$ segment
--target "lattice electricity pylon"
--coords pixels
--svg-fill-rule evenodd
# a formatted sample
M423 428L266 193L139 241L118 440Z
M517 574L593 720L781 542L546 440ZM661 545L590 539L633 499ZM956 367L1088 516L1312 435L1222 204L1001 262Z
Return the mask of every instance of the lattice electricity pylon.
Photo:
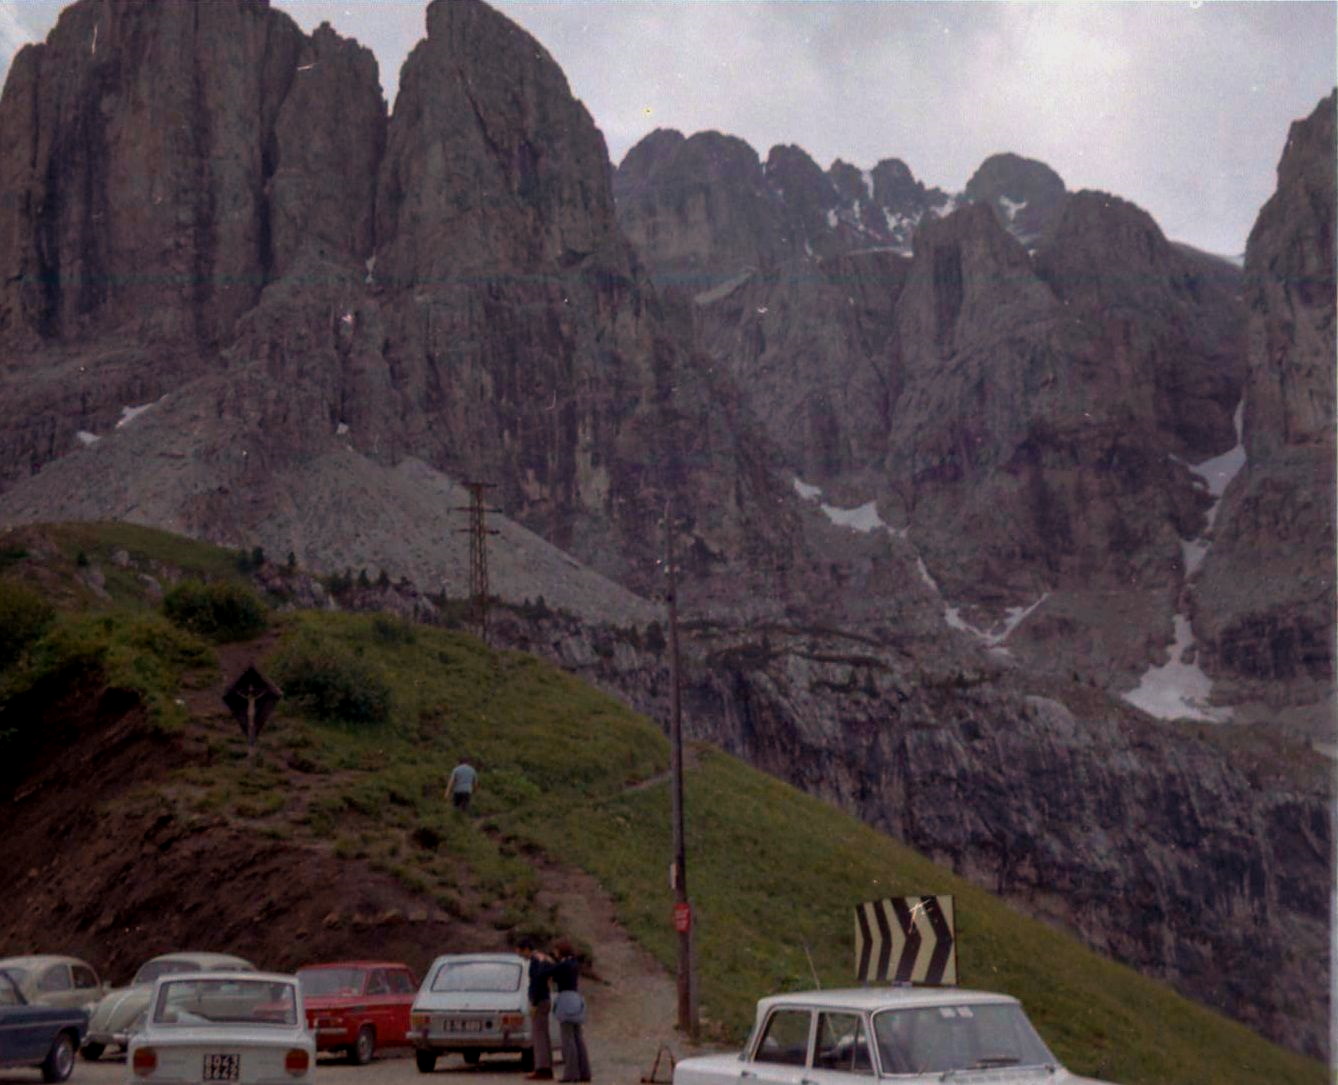
M490 509L484 505L484 491L495 486L491 483L472 481L463 483L471 496L471 504L466 507L457 507L452 510L469 513L470 527L456 530L470 534L470 586L472 623L478 636L487 644L488 638L488 613L490 594L486 541L486 536L499 534L496 530L485 527L485 512L501 512L497 509Z

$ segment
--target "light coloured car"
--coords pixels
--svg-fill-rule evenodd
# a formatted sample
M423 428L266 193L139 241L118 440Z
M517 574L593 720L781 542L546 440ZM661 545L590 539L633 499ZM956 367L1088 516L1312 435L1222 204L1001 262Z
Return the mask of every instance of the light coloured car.
M1065 1071L1034 1029L1019 1002L1010 996L962 989L895 987L804 992L768 997L758 1002L756 1022L745 1049L739 1055L714 1055L681 1060L675 1067L672 1085L738 1085L740 1078L766 1085L860 1085L879 1077L907 1085L947 1082L1063 1085L1103 1085Z
M484 1053L518 1053L524 1068L533 1066L533 1044L531 1012L528 1000L528 962L518 955L507 953L454 954L438 957L429 968L412 1006L409 1039L413 1044L419 1072L432 1072L441 1054L460 1053L467 1063L476 1064ZM550 1035L557 1050L557 1024L550 1016Z
M314 1079L315 1041L307 1029L300 987L295 975L247 971L165 974L154 983L143 1027L131 1037L128 1058L130 1082L151 1085L198 1085L221 1081L241 1085L307 1085Z
M20 990L28 1004L68 1008L86 1008L97 1002L105 993L106 989L94 968L86 962L74 957L59 955L28 955L0 959L0 971L6 974Z
M150 999L154 982L163 975L194 973L213 970L254 971L254 966L244 959L230 955L207 952L177 952L157 956L144 963L136 973L129 986L109 991L92 1010L87 1034L81 1050L83 1058L97 1060L109 1046L114 1045L123 1050L128 1047L130 1038L142 1024Z

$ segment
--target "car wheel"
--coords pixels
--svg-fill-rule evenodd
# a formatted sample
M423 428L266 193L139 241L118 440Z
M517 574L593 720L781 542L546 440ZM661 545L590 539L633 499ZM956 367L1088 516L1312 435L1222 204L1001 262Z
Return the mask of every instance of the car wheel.
M461 1053L466 1064L473 1066L480 1064L481 1052L477 1050L466 1050Z
M89 1061L96 1061L101 1057L105 1050L105 1044L95 1042L85 1043L80 1052L83 1058Z
M522 1070L527 1071L533 1070L534 1066L534 1050L532 1047L522 1050L520 1064Z
M434 1070L438 1056L437 1052L432 1050L420 1050L415 1051L415 1060L418 1071L422 1073L430 1073Z
M75 1061L75 1048L73 1040L68 1033L61 1033L55 1039L41 1067L43 1081L49 1083L65 1082L71 1075Z
M371 1063L375 1049L375 1032L371 1025L364 1025L359 1030L354 1044L349 1050L349 1059L354 1065L363 1066Z

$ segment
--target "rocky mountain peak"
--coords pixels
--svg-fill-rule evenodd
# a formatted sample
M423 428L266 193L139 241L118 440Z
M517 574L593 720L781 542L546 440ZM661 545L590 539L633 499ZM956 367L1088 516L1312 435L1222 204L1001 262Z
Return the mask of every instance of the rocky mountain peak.
M521 29L479 0L437 1L428 10L428 35L405 60L377 190L377 276L394 282L439 281L477 269L577 260L616 240L606 147L586 109L571 96L565 76L549 54Z
M1033 243L1042 236L1057 214L1066 194L1064 182L1055 171L1042 162L1010 153L1000 153L987 158L968 181L963 194L966 200L988 204L1008 227L1025 243Z

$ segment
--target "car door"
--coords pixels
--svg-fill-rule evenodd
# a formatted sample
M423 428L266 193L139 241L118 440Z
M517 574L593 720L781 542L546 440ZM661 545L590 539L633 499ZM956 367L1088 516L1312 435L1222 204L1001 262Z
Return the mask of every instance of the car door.
M367 1016L375 1028L378 1045L395 1042L393 1037L394 1015L390 983L386 969L373 969L368 972L365 990L365 1003L367 1007Z
M104 994L101 982L90 966L79 964L71 965L75 991L77 998L72 1004L77 1007L83 1007L98 1000Z
M811 1064L801 1085L872 1085L875 1076L869 1027L864 1015L857 1011L818 1011L815 1027Z
M33 989L35 996L33 1001L41 1005L65 1008L81 1005L85 998L75 988L69 965L63 962L46 965L35 978Z
M799 1085L806 1079L813 1021L813 1011L810 1007L779 1006L772 1009L763 1023L749 1060L744 1063L739 1076L742 1080L783 1085Z
M49 1045L51 1028L43 1019L50 1013L49 1009L29 1005L17 987L7 975L0 973L0 1063L31 1063L42 1058Z
M387 972L391 988L390 1011L391 1031L385 1035L385 1044L404 1045L410 1028L410 1012L418 986L408 969L395 969Z

